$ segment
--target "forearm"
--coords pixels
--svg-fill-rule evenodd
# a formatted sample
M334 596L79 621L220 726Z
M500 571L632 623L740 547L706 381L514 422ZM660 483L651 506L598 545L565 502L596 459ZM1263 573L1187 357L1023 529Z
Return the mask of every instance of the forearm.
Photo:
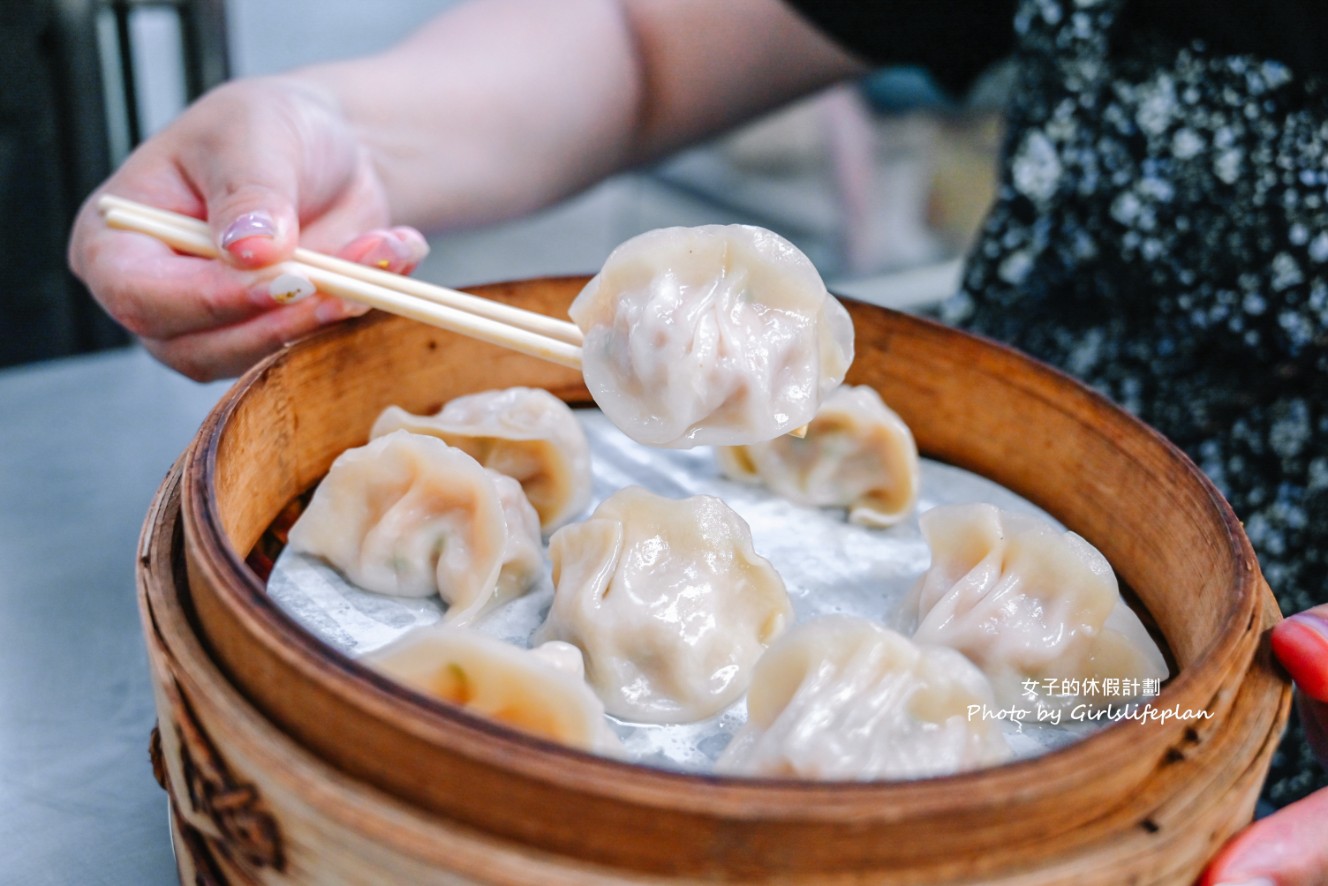
M436 230L476 224L521 214L568 195L609 174L657 156L858 70L854 62L774 0L477 0L439 17L405 42L381 55L297 72L294 76L323 90L352 123L380 173L395 220Z

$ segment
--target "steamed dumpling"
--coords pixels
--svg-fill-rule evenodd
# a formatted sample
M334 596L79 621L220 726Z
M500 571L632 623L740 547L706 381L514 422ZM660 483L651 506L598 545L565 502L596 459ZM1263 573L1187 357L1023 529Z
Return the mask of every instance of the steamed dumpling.
M795 627L773 644L756 666L748 696L749 719L717 761L718 771L732 774L819 779L898 779L943 775L1001 763L1011 752L995 720L971 715L970 705L991 710L995 707L989 682L971 662L950 648L917 645L905 637L861 619L829 615Z
M570 307L569 314L584 333L583 372L589 390L604 414L630 437L647 445L682 448L703 444L731 445L771 439L810 422L823 398L841 382L853 356L853 329L846 310L829 294L811 261L783 237L759 227L710 225L691 228L673 227L646 232L618 246Z
M681 501L663 498L638 487L628 487L604 501L587 521L565 526L549 542L556 595L546 621L536 633L537 641L565 640L585 652L588 678L612 715L626 719L654 723L692 722L713 715L738 699L746 689L752 667L768 645L793 620L792 606L782 581L768 561L754 552L749 526L717 497L695 496Z
M931 550L932 564L905 601L904 619L915 624L914 639L922 643L943 644L964 653L990 677L1001 704L1058 707L1123 699L1104 697L1103 679L1162 680L1169 674L1164 658L1138 617L1122 599L1114 572L1100 552L1077 534L1058 529L1043 519L1003 511L988 503L936 507L920 516L922 532ZM1061 687L1079 687L1067 695Z
M390 405L377 419L370 434L375 438L399 429L435 436L468 453L485 466L517 480L539 515L542 529L548 532L580 513L589 502L591 487L590 460L587 438L571 409L562 400L542 388L514 387L477 393L452 399L434 416L416 416L399 407Z
M363 659L367 665L413 688L459 706L472 713L548 740L590 751L609 751L621 746L605 721L603 706L584 680L580 652L566 643L551 643L528 651L472 630L439 624L416 629Z
M323 558L362 589L412 598L439 594L448 605L444 620L455 625L467 623L492 607L527 591L537 578L542 565L539 521L516 480L482 467L474 458L436 438L402 430L374 439L365 446L347 450L335 460L288 537L291 548Z
M883 402L876 390L866 386L841 386L822 404L803 438L786 435L770 441L717 449L717 456L723 474L740 482L761 483L780 495L798 503L821 507L848 507L850 521L879 528L896 524L915 507L919 482L918 452L911 432L900 417Z

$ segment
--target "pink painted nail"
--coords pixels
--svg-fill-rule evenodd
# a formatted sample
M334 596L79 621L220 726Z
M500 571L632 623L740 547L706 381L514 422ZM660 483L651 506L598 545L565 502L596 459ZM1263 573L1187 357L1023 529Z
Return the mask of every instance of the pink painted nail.
M346 245L338 255L343 258L365 265L396 273L408 273L428 254L429 246L421 234L413 228L398 227L391 229L375 229L362 234Z
M360 263L378 268L382 270L399 271L406 265L408 258L404 245L390 235L384 235L376 239L372 245L359 259Z
M238 216L225 230L219 243L223 249L229 249L238 242L251 237L262 237L270 239L275 239L277 233L275 224L267 213L260 211L255 211Z
M418 264L430 253L430 246L427 240L420 231L412 227L404 226L399 226L392 229L392 233L405 248L408 262L412 265Z

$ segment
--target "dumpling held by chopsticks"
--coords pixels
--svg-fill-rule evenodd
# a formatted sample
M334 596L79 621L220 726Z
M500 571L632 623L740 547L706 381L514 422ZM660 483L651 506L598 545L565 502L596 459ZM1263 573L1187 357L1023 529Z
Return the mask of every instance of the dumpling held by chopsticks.
M811 261L786 239L760 227L709 225L691 228L673 227L646 232L618 246L572 304L569 314L584 333L582 364L587 387L605 415L633 439L648 445L683 449L702 444L731 445L770 440L809 423L822 400L842 381L853 356L853 328L846 310L829 293Z

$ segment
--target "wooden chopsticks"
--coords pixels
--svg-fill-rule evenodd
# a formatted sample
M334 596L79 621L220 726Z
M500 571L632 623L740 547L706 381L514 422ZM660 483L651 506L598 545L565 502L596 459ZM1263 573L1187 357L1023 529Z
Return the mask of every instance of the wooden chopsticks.
M296 248L292 259L270 269L277 274L288 274L309 281L319 291L580 370L582 333L573 323L302 248ZM97 206L108 226L153 236L180 252L208 258L218 257L218 250L204 221L114 196L103 195Z

